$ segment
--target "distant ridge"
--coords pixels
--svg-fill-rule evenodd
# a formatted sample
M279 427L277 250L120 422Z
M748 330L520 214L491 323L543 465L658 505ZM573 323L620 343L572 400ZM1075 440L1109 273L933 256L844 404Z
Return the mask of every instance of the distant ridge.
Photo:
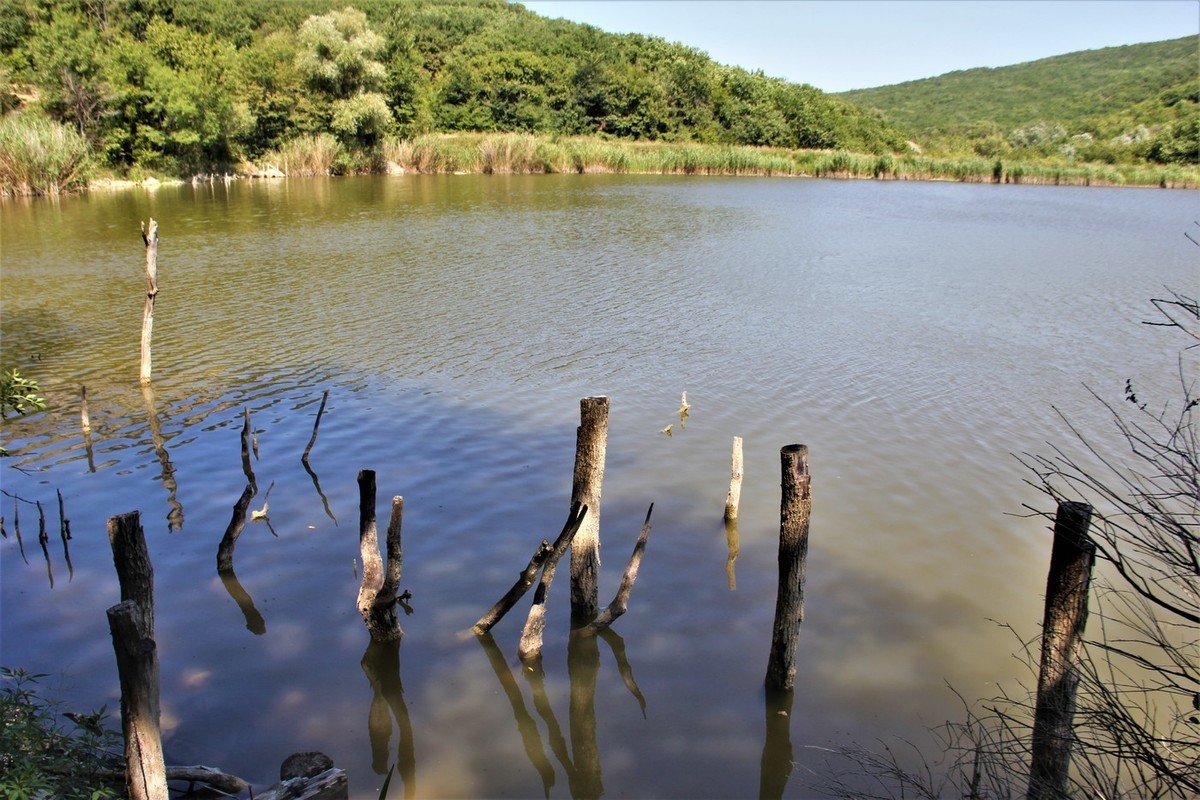
M1169 124L1184 115L1195 114L1200 95L1200 36L1190 36L1172 40L1082 51L999 68L979 68L957 71L931 78L841 93L837 95L865 108L877 110L921 139L979 135L988 131L1006 133L1014 129L1045 122L1058 123L1071 134L1089 134L1098 137L1119 136L1140 125L1150 128Z

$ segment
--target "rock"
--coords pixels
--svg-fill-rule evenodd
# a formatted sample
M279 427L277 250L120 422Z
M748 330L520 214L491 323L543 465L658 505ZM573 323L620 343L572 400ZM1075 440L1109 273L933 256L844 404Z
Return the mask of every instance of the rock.
M285 781L295 778L311 778L333 767L333 761L325 754L315 751L295 753L287 757L283 762L280 769L280 780Z

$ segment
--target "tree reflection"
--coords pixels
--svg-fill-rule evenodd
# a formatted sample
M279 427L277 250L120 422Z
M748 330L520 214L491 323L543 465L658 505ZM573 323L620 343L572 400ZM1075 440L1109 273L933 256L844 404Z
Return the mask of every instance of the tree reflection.
M404 798L416 798L416 763L413 730L401 682L399 653L400 639L389 641L371 640L362 658L361 665L373 692L368 718L368 727L372 756L372 769L379 775L387 774L390 766L389 748L393 717L399 732L396 755L398 771L404 785Z
M570 687L568 712L569 744L551 704L545 685L545 674L541 656L524 661L521 672L530 690L534 709L545 725L550 750L566 774L571 798L598 798L604 793L595 704L595 695L599 670L599 640L603 639L611 647L624 685L637 700L644 718L646 704L627 659L624 640L610 629L595 634L578 629L571 633L568 643L568 672ZM526 754L540 777L544 796L548 798L555 783L555 770L546 755L537 724L529 712L512 670L489 632L476 637L483 648L512 709Z
M760 800L767 800L771 798L782 798L793 767L793 750L790 738L790 723L794 694L793 690L782 691L767 689L765 701L765 738L760 767Z
M218 575L230 596L240 608L245 618L247 629L256 635L266 634L265 620L255 606L252 598L238 580L234 572L233 557L237 542L245 526L248 508L256 492L252 477L234 505L230 522L218 547L217 558Z
M151 385L143 383L141 390L147 413L151 438L155 452L162 466L161 478L168 493L168 502L171 509L168 514L169 531L182 530L184 521L183 509L177 498L177 485L175 477L175 469L172 464L166 446L156 408L154 391Z

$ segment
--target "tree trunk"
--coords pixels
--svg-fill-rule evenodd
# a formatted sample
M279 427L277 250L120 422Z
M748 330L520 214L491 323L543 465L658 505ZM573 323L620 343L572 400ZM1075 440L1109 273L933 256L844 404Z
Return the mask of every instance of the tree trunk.
M1031 762L1028 798L1032 800L1048 800L1067 796L1077 686L1079 681L1078 664L1087 618L1089 590L1096 549L1087 536L1093 507L1084 503L1062 501L1057 508L1045 602L1040 668L1031 747Z
M775 690L789 690L793 688L796 671L795 658L800 626L803 619L803 597L811 504L810 479L807 462L808 448L800 443L781 448L782 482L780 537L778 558L779 580L770 658L766 679L767 688Z
M601 486L605 468L609 402L608 397L598 396L581 399L581 423L577 430L577 443L571 503L587 507L588 513L571 545L571 602L572 618L575 624L591 622L598 610L598 578L600 566L600 516Z

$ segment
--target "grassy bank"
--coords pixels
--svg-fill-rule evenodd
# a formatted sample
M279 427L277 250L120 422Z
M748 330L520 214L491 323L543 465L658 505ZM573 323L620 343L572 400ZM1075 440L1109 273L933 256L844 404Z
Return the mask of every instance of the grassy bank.
M557 137L522 134L432 134L406 140L386 139L371 153L349 152L333 135L303 136L243 167L244 174L255 175L272 166L287 175L333 175L378 173L386 171L425 174L466 173L503 174L597 173L803 177L1091 186L1131 186L1200 189L1200 165L1176 165L1076 163L1065 160L993 160L977 157L941 157L918 154L871 154L837 151L631 141L591 137ZM24 122L10 118L0 125L0 176L4 195L54 194L84 188L89 170L86 144L69 129L50 123Z
M385 168L423 174L452 173L516 174L593 173L773 176L1043 184L1092 186L1160 186L1166 188L1200 188L1200 166L1158 165L1116 165L1027 160L1001 161L978 158L944 158L913 154L865 154L848 152L615 140L595 137L550 137L522 134L433 134L409 140L386 140L377 154L355 167L343 156L333 161L352 166L345 171L370 172Z

